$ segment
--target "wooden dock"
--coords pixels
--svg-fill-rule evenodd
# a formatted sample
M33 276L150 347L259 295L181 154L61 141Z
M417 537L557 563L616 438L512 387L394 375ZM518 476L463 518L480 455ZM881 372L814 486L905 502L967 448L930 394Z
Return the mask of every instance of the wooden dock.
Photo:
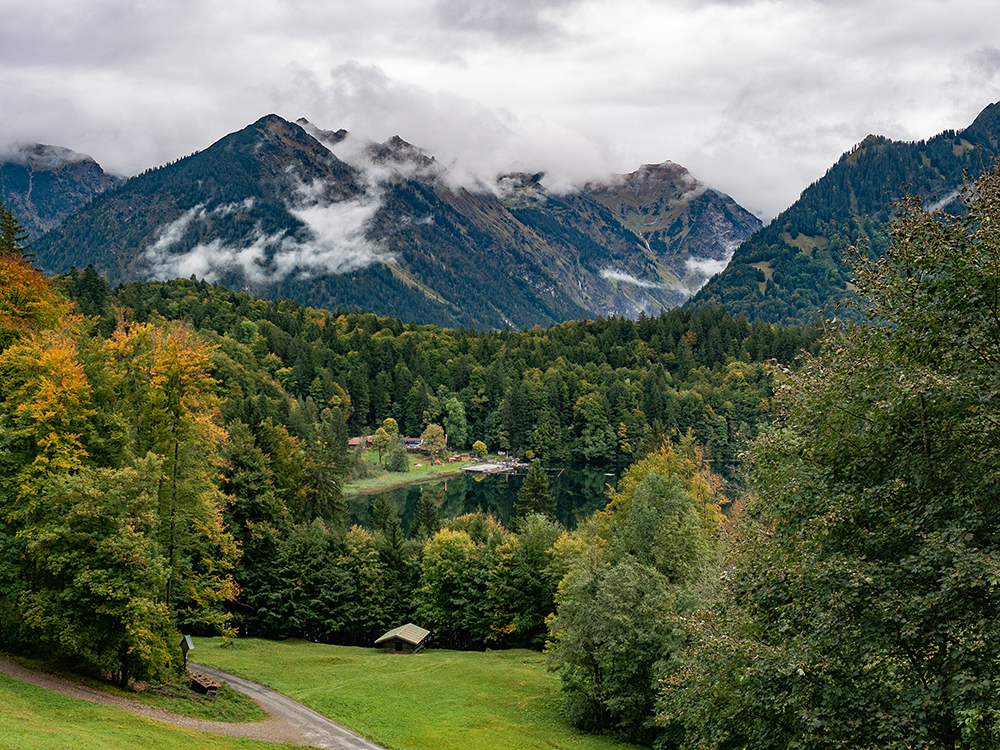
M462 467L463 472L482 474L491 474L512 473L526 468L526 464L510 463L481 463Z

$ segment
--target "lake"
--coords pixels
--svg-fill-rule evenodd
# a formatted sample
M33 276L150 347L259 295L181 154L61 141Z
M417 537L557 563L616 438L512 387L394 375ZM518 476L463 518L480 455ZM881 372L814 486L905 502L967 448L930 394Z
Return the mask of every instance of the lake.
M400 515L404 532L408 530L416 517L422 493L430 492L435 494L440 516L443 520L478 511L494 514L506 528L510 528L517 496L524 479L525 468L520 474L460 475L441 480L410 485L386 491ZM556 518L566 529L573 529L596 510L604 508L607 502L606 488L616 486L620 471L613 465L593 466L585 464L545 470L556 502ZM352 524L372 527L369 509L375 494L350 496L346 498Z

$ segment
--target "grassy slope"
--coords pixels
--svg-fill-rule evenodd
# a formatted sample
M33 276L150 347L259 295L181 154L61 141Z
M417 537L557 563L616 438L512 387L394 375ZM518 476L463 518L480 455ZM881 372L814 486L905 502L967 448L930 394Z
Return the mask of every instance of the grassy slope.
M384 470L384 464L388 459L387 455L383 456L383 465L379 465L376 451L370 448L365 454L365 459L375 468L381 472L370 478L345 483L342 489L345 496L364 494L374 494L410 484L440 479L461 473L461 468L467 463L452 463L444 462L440 465L434 465L434 459L420 454L408 454L410 465L410 472L395 473Z
M71 698L0 675L0 750L138 750L279 750L287 746L234 738L216 736L151 721L111 707L97 705Z
M625 750L632 747L607 738L579 733L568 726L562 714L559 678L545 670L543 655L530 651L461 652L431 649L414 656L385 655L373 649L321 645L300 641L274 642L244 638L221 650L218 639L197 639L193 660L253 679L285 693L392 750L530 750L534 748L565 750Z
M65 678L106 693L142 703L166 711L204 720L237 723L259 721L267 718L266 712L249 697L224 684L218 692L217 699L212 700L190 689L190 680L175 677L171 683L152 683L141 693L121 689L108 683L66 671L58 662L32 659L5 654L23 665Z

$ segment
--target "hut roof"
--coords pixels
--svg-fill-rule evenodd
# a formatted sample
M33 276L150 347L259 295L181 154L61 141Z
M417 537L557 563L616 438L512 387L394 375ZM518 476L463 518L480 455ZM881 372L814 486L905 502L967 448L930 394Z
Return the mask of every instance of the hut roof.
M398 638L414 645L419 645L430 633L430 631L410 623L389 631L379 638L375 643L376 646L383 642L394 638Z

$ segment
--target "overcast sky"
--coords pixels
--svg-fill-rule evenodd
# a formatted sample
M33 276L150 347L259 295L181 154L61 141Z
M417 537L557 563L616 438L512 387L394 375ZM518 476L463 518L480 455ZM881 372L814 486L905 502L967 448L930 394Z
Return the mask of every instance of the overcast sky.
M552 187L671 159L767 220L789 205L842 154L871 132L910 141L968 125L985 106L1000 99L1000 54L995 0L203 0L0 0L0 146L15 141L44 142L90 154L107 169L129 175L191 153L271 112L382 141L398 133L459 173L486 175L510 169L546 170Z

